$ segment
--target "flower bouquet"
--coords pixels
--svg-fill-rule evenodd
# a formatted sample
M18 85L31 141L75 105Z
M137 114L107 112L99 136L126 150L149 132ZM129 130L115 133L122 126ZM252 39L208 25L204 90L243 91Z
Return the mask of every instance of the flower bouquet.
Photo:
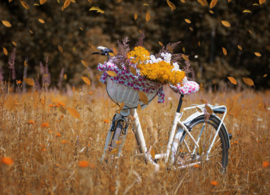
M169 84L176 93L187 80L185 73L189 71L189 62L185 61L184 71L179 69L179 63L183 60L182 55L184 54L173 54L173 49L179 42L165 46L163 46L159 53L155 55L151 55L143 46L144 33L142 33L134 49L130 51L128 43L128 38L125 38L122 43L118 41L118 50L114 49L109 61L98 65L98 70L105 71L101 77L100 81L107 84L107 91L110 98L119 103L124 102L126 107L135 108L140 104L141 108L145 108L154 98L158 94L158 102L163 104L164 100L163 84Z

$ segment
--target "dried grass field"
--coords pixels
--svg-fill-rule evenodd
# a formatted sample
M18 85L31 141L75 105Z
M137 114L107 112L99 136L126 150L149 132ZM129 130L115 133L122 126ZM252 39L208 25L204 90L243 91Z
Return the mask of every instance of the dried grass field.
M137 155L138 148L132 131L130 128L120 159L110 160L106 163L100 163L107 132L110 126L110 122L117 108L107 95L105 88L84 87L71 91L63 95L56 91L44 91L36 92L32 90L26 93L10 94L2 93L0 101L0 187L0 194L117 194L270 194L270 169L269 165L270 157L270 133L269 129L270 105L269 92L256 92L252 89L239 92L234 91L220 92L201 92L185 97L184 107L194 104L200 104L201 99L207 100L211 104L226 105L229 110L225 120L226 127L232 136L227 172L223 174L216 170L206 166L193 167L180 170L167 170L165 163L159 160L160 171L155 172L153 166L146 163L141 156ZM158 104L156 99L145 109L139 111L140 120L143 128L147 145L152 146L154 137L153 132L149 131L148 124L144 116L149 116L153 122L158 141L154 146L156 153L165 151L167 144L169 132L178 101L178 96L169 89L165 89L166 99L164 104Z

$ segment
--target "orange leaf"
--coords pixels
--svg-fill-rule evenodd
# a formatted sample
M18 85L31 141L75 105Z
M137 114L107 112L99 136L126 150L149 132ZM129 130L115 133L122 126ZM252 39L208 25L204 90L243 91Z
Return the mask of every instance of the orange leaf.
M86 84L90 85L91 83L91 81L86 77L81 77L84 81Z
M16 42L12 41L12 43L16 48L17 46Z
M221 21L222 24L226 27L231 27L231 24L227 21Z
M266 2L266 0L259 0L259 3L260 5Z
M42 19L39 19L40 24L41 23L45 23L46 22Z
M151 155L154 160L155 158L155 149L153 147L150 152Z
M76 109L72 108L67 108L67 109L71 115L77 119L80 119L80 115L78 111Z
M187 23L191 23L192 22L188 19L185 19L186 24Z
M138 17L137 13L134 14L134 19L136 20Z
M254 84L253 80L249 78L242 78L244 82L245 83L250 86L253 86Z
M3 51L6 56L8 55L8 53L7 49L3 47Z
M266 74L262 77L267 77L267 74Z
M162 42L158 42L160 46L163 46L163 43Z
M88 67L88 63L85 61L81 60L82 64L86 67Z
M210 9L211 9L217 4L217 0L212 0L210 4Z
M112 77L116 77L118 75L113 71L106 71L107 74Z
M59 44L58 46L58 50L62 53L63 53L63 49Z
M227 54L227 50L226 49L222 47L223 52L226 57Z
M13 26L9 23L11 22L6 21L3 20L2 22L4 26L9 27Z
M171 9L172 12L174 9L176 9L176 7L173 3L168 0L167 1L167 3Z
M28 4L26 2L22 1L20 1L22 5L25 9L29 9L30 8Z
M251 11L249 10L244 10L243 13L251 13Z
M136 70L135 68L130 66L130 72L134 75L136 76L137 75Z
M139 92L139 97L140 101L147 105L148 105L149 101L148 103L148 98L146 94L144 92L140 91Z
M239 50L242 50L242 47L239 45L237 46Z
M253 53L258 57L261 57L261 54L258 52Z
M203 6L208 6L208 2L205 0L196 0Z
M118 51L117 53L117 49L114 48L112 49L114 54L117 55Z
M237 85L237 81L232 77L227 77L230 81L232 84Z
M151 17L149 12L147 10L146 17L146 21L147 23L150 19L150 17Z
M44 4L47 0L40 0L40 5Z
M65 10L70 4L71 2L71 0L66 0L63 7L64 7Z
M23 78L26 84L32 86L36 85L35 84L34 80L30 78Z
M187 56L184 54L182 54L182 58L186 61L189 61L188 56Z

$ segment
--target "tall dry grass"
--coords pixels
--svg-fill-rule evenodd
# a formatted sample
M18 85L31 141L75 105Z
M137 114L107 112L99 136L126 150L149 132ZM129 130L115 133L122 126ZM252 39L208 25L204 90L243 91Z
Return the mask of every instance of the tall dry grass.
M25 94L12 94L8 95L2 91L0 102L0 160L0 194L265 194L269 193L270 169L267 164L270 160L270 134L269 127L270 107L269 92L260 93L249 90L241 92L232 91L224 93L219 92L213 93L206 93L202 92L186 97L183 107L200 102L200 98L207 100L212 104L226 105L230 111L224 122L228 130L233 136L229 153L229 161L226 174L222 174L216 170L202 166L179 170L167 170L163 161L159 161L161 168L157 173L150 164L146 164L142 157L137 155L138 148L132 131L129 127L126 143L122 152L123 156L116 160L101 165L100 161L107 132L110 125L106 122L111 120L117 109L114 104L107 96L105 88L94 88L84 87L63 95L56 91L52 92L41 91L35 92L31 91ZM156 99L145 109L139 112L141 123L144 131L147 144L150 148L154 141L154 136L148 129L146 115L150 116L158 133L158 142L155 146L156 153L165 151L171 125L177 105L178 96L166 88L166 99L164 104L158 104ZM70 107L75 108L81 116L79 120L74 117L65 109Z

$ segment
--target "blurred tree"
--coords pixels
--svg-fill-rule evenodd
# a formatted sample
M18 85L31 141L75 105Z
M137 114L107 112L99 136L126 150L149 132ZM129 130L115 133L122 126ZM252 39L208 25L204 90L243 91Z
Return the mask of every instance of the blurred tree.
M141 0L122 1L114 0L110 1L84 0L73 1L67 8L62 11L64 0L48 0L45 4L37 6L38 0L24 0L31 8L26 10L19 1L0 0L0 19L9 21L13 27L8 28L1 24L0 29L1 46L7 48L9 54L0 53L0 65L4 73L4 80L9 80L8 60L14 47L12 41L17 44L15 66L17 79L23 79L24 62L27 58L27 76L35 78L41 73L39 63L41 62L45 65L46 58L49 57L48 64L51 80L51 86L57 86L62 68L67 76L67 80L62 82L77 84L83 83L81 76L88 74L88 69L82 65L81 60L86 61L95 74L99 74L96 70L97 64L107 59L102 56L92 56L91 53L95 50L91 47L101 45L108 47L117 47L117 41L129 36L131 46L135 45L136 40L139 36L139 30L145 30L145 47L153 53L158 52L161 48L158 41L164 44L171 42L182 41L180 45L176 48L175 52L182 52L190 56L191 64L195 72L189 77L194 77L197 82L203 83L205 87L212 86L224 86L228 81L227 76L231 76L242 82L241 77L249 77L254 80L257 89L270 87L270 80L262 76L269 73L270 67L270 33L269 29L270 23L269 16L270 2L259 5L257 0L246 1L234 0L230 2L224 1L218 1L210 14L208 6L203 6L195 0L186 0L184 4L180 1L170 0L177 7L172 12L166 1L158 1L150 0L146 2ZM93 5L105 11L104 14L89 10ZM144 20L147 10L151 16L149 23ZM227 21L232 25L228 28L222 25L221 20ZM222 51L223 46L229 53L225 56ZM255 56L254 52L262 53L261 57ZM250 10L252 13L243 13L244 10ZM46 23L40 23L38 19L43 19ZM58 46L63 47L63 52L59 51ZM186 23L184 19L189 19L191 23ZM133 19L136 12L138 19ZM97 78L92 76L91 81ZM196 54L199 58L194 58Z

